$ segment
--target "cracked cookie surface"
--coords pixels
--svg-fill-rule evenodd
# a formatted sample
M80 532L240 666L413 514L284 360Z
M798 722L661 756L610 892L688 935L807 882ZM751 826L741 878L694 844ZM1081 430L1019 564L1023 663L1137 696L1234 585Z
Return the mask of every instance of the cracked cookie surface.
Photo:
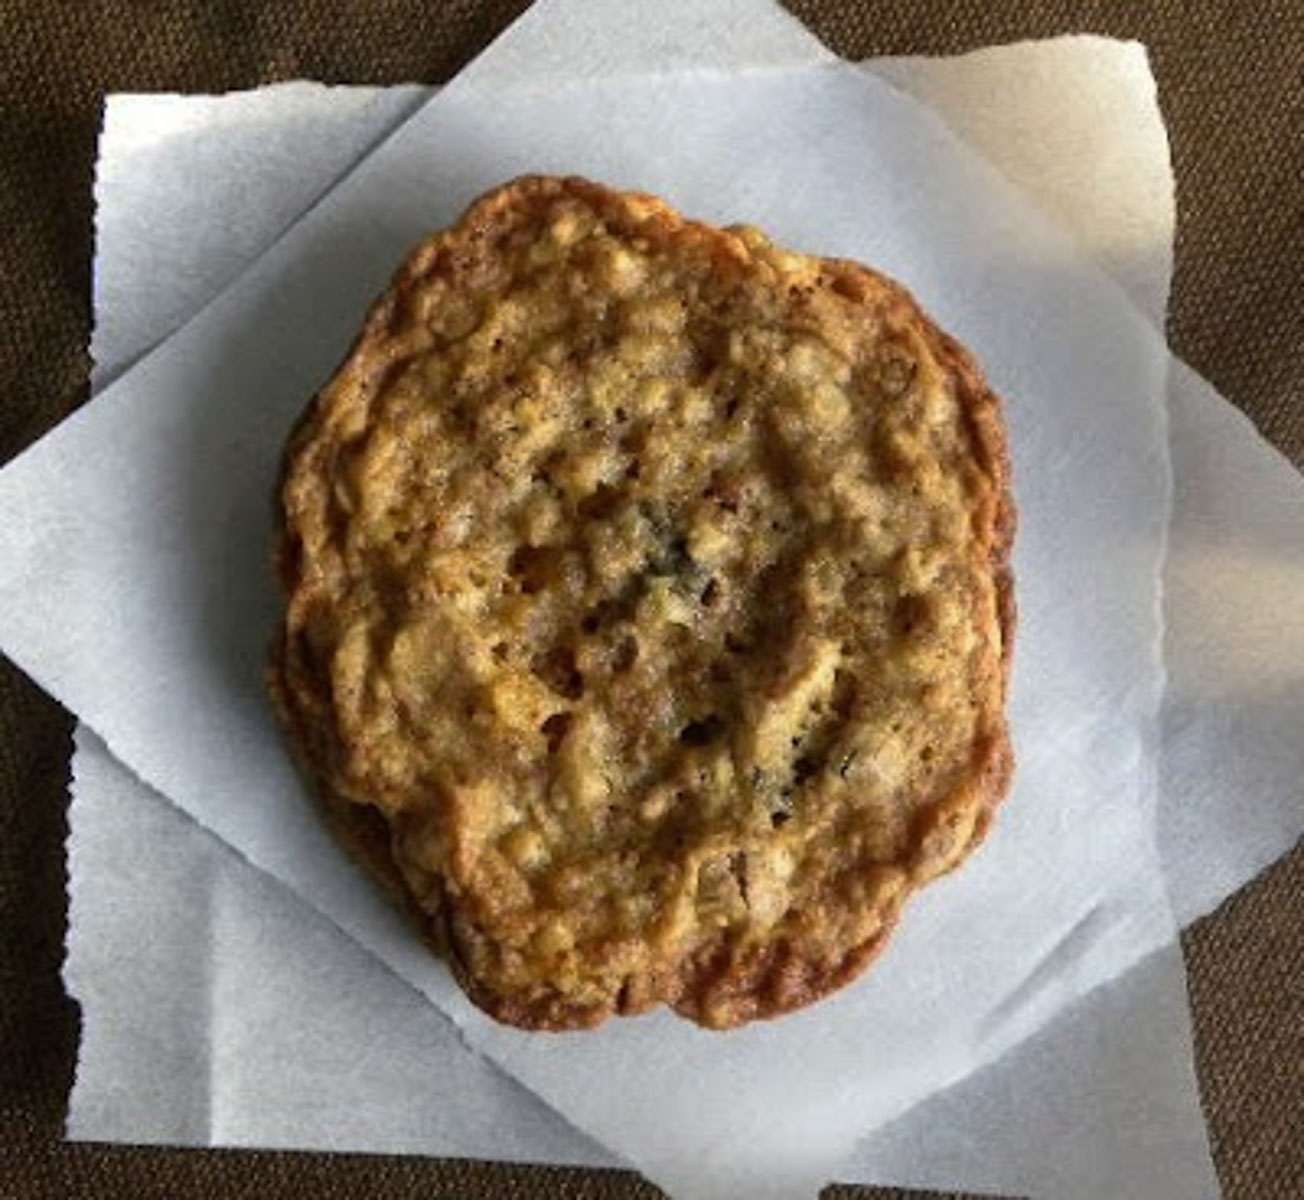
M1012 770L1004 709L1014 611L1008 563L1013 517L1000 409L966 352L929 322L904 289L861 265L786 252L750 228L720 229L686 220L659 200L574 179L527 177L492 192L408 257L340 370L304 414L286 449L278 562L288 607L271 669L272 691L292 739L348 839L405 899L472 999L498 1019L527 1028L570 1029L663 1004L718 1029L803 1006L853 979L883 943L908 893L965 858L984 833Z

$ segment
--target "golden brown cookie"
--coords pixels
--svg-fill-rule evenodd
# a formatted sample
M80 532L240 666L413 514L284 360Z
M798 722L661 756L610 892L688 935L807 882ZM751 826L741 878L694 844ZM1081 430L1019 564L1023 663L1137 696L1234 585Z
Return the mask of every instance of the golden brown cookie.
M1013 518L1000 408L964 349L933 326L903 289L862 265L782 251L752 228L719 229L687 220L659 200L574 179L529 177L495 190L410 255L339 371L305 413L286 449L278 562L288 606L271 673L273 692L293 741L354 847L406 898L470 997L497 1019L532 1029L573 1029L666 1003L703 1025L723 1028L802 1007L854 978L883 944L908 893L961 861L980 841L1011 777L1005 706L1013 615L1009 557Z

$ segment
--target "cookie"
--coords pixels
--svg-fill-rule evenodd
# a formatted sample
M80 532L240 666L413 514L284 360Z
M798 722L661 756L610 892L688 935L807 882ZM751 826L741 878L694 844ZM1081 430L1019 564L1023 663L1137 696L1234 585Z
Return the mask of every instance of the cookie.
M410 254L336 375L307 408L285 451L277 561L287 608L269 676L289 737L348 841L404 899L471 999L499 1020L530 1029L571 1030L662 1005L718 1029L795 1010L850 982L883 946L909 893L962 861L983 838L1013 769L1004 711L1014 618L1009 558L1014 520L1000 407L967 352L933 325L901 287L858 263L787 252L750 227L716 228L684 218L660 200L572 178L526 177L495 190Z

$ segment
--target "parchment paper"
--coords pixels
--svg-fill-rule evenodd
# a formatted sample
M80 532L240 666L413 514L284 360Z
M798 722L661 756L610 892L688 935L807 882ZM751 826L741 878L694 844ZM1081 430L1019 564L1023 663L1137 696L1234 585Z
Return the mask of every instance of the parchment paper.
M72 1116L77 1135L226 1144L332 1146L553 1161L607 1161L598 1148L572 1130L570 1149L548 1138L547 1108L496 1072L472 1071L449 1026L412 1001L404 985L372 970L360 975L355 952L331 946L327 926L267 887L204 832L178 817L166 825L196 853L208 842L204 871L160 872L157 889L144 886L134 847L163 841L157 798L114 763L93 734L79 734L73 875L77 912L70 960L84 1008L83 1050ZM959 1088L926 1102L861 1146L844 1178L1064 1195L1130 1189L1187 1199L1214 1192L1192 1072L1180 955L1163 952L1055 1021L1048 1030ZM1056 198L1091 247L1118 245L1116 230L1153 223L1154 237L1132 239L1145 270L1125 256L1110 264L1159 321L1168 269L1161 247L1171 241L1172 205L1165 142L1143 53L1135 46L1086 38L984 51L964 58L874 64L946 115L962 114L971 133L999 131L992 148L1020 147L1018 166L1042 184L1035 157L1083 144L1079 121L1097 141L1090 173ZM161 205L153 172L132 169L134 141L159 154L174 135L193 155L215 154L220 143L257 141L264 154L301 163L305 135L323 136L352 113L334 90L294 85L224 98L131 98L110 102L101 159L113 163L116 185L99 193L100 279L158 279L177 292L192 287L189 278L168 270L158 239L108 236L127 217L148 231L154 210L185 201L170 185ZM203 969L177 970L180 959L220 963L222 1008L182 998L208 982ZM181 1075L158 1060L161 1046L188 1062L195 1042L209 1048L207 1075ZM203 180L196 179L186 222L212 221ZM186 107L231 110L200 136ZM176 304L176 298L139 288L141 306ZM127 874L132 890L101 898L100 887ZM120 358L113 337L96 338L100 360ZM222 896L220 928L200 923L214 906L213 893ZM1029 118L1062 142L1027 137ZM1100 174L1111 180L1101 205L1090 184ZM301 942L310 948L311 965L285 952ZM272 108L282 111L280 135L269 138ZM147 1085L161 1076L175 1080L160 1096ZM143 978L162 993L155 1003L140 992ZM344 981L338 992L316 986L322 977ZM185 905L186 877L203 895ZM365 1070L344 1066L362 1046ZM1074 153L1055 178L1085 164ZM202 289L188 298L195 310L211 295ZM151 929L145 945L126 930ZM376 130L358 130L360 142L375 141Z

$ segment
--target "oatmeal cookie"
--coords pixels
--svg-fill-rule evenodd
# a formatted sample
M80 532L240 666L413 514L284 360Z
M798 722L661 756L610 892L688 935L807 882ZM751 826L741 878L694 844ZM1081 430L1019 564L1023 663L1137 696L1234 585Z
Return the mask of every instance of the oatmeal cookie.
M527 177L498 188L410 254L340 369L294 429L285 457L278 566L288 603L271 670L272 691L293 742L349 841L405 899L474 1002L500 1020L531 1029L572 1029L662 1005L718 1029L800 1008L852 980L883 945L909 893L966 858L983 836L1012 773L1005 707L1013 618L1009 554L1014 520L1000 407L967 352L930 322L904 289L860 264L787 252L750 227L722 229L687 220L658 199L571 178Z

